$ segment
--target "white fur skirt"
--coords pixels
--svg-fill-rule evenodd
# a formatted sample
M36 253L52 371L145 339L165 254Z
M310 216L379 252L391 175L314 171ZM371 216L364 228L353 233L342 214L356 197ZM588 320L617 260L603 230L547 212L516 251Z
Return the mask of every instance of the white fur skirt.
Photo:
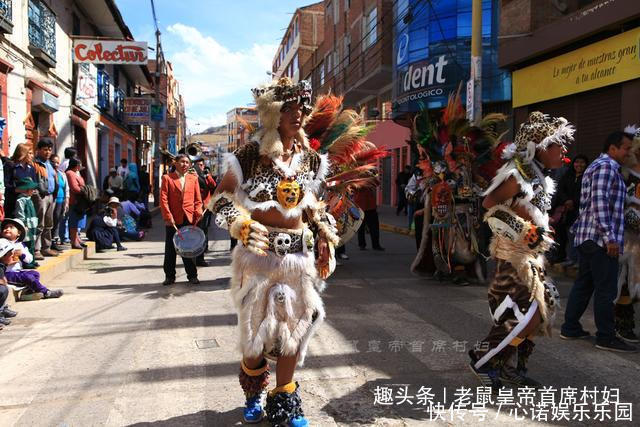
M270 358L274 358L298 354L298 366L303 365L309 340L326 317L320 293L324 287L324 282L317 277L313 250L307 253L295 253L279 256L269 250L268 256L257 256L239 244L232 253L231 295L238 315L239 349L245 357L256 358L263 354Z

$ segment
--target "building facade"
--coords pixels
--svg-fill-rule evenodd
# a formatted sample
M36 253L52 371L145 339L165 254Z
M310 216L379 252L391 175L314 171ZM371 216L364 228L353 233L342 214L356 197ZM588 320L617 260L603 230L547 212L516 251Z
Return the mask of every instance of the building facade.
M236 107L227 112L227 122L226 131L227 137L226 152L232 152L240 146L248 142L251 132L251 128L257 129L259 125L259 122L257 110L253 107L249 106L250 107Z
M149 86L150 76L145 66L122 65L95 65L74 63L72 36L105 37L120 39L133 39L113 0L88 0L81 2L70 0L1 0L0 49L0 83L2 87L2 114L7 124L3 134L2 155L11 155L18 143L36 144L39 139L47 138L53 141L55 152L61 155L66 147L75 147L86 169L82 173L89 184L97 185L115 163L123 156L135 162L139 132L124 123L122 113L124 96L132 96L140 86Z
M272 77L275 79L285 76L290 77L296 84L300 79L300 64L304 64L311 56L323 40L324 24L324 7L323 2L318 2L313 4L296 9L278 49L272 65Z
M593 159L598 155L607 135L616 130L622 130L627 124L640 122L640 63L638 59L640 32L640 2L633 0L579 0L560 2L539 2L531 0L502 0L501 30L502 41L499 51L499 62L501 66L513 71L513 93L514 127L524 121L531 111L540 110L548 114L564 116L576 126L575 142L570 149L570 154L584 154Z

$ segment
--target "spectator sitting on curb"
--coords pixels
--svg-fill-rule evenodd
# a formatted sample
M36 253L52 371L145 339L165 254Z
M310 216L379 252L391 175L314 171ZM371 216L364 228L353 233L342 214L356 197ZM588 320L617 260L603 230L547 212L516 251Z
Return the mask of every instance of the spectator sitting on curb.
M18 195L13 213L13 217L19 219L24 225L26 232L23 240L25 245L28 249L29 253L34 254L37 231L38 216L32 200L32 194L36 191L37 185L31 178L26 177L20 179L16 184L15 190ZM38 267L39 265L33 258L31 261L25 262L24 267L29 269Z
M126 213L122 203L132 203L128 201L121 202L117 197L110 197L106 206L116 211L117 229L118 233L121 240L128 239L126 240L141 241L145 234L143 231L138 231L136 222L134 217Z
M8 242L13 245L12 252L12 256L7 259L2 261L6 268L5 276L8 283L21 287L28 288L21 295L20 300L23 301L33 300L43 298L58 298L63 295L62 289L47 289L40 281L40 274L36 271L27 271L23 270L23 262L28 263L33 260L33 256L22 242L27 232L25 227L21 220L8 218L2 222L2 237Z
M128 249L121 245L120 237L117 228L118 223L117 216L117 210L108 205L119 204L119 200L115 197L112 197L108 200L107 205L104 209L100 209L91 222L87 231L88 237L96 243L96 252L101 253L108 249L112 249L113 244L116 244L117 251L124 251ZM105 195L103 195L103 204Z

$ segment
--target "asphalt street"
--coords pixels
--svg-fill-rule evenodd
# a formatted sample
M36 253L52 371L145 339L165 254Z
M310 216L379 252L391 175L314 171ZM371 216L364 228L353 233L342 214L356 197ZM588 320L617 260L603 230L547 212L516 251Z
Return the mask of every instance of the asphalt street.
M238 384L239 355L236 349L235 316L230 302L228 287L230 257L225 233L216 229L207 258L211 265L199 271L202 285L189 286L180 265L177 285L162 287L163 228L156 218L156 227L144 242L126 243L130 251L101 253L47 285L65 289L62 299L17 303L18 318L0 333L0 383L3 391L0 400L0 426L121 426L125 425L194 426L240 425L243 396ZM611 424L613 420L591 406L590 419L577 420L572 407L567 419L554 419L550 410L546 421L533 421L525 401L511 407L488 404L471 410L447 411L468 388L474 390L478 382L468 369L467 351L483 338L490 326L485 286L461 287L410 275L409 266L415 251L413 238L384 232L381 240L386 252L360 251L352 241L346 249L349 257L331 278L324 297L328 319L312 342L307 361L295 378L300 382L305 411L313 425L418 425ZM556 337L536 339L537 346L530 362L530 375L554 389L571 388L582 389L619 390L619 402L631 402L635 421L640 401L640 354L624 355L595 350L593 341L565 341L558 339L556 321ZM585 316L584 328L595 331L590 309ZM564 303L571 283L561 282L559 287ZM427 400L441 404L440 410L426 410Z

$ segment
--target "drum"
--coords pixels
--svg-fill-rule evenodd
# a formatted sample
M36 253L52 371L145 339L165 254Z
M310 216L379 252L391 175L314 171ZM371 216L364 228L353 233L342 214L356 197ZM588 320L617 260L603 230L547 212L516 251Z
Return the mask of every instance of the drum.
M335 219L340 241L339 246L343 245L353 237L358 230L364 219L364 212L355 203L352 199L342 194L329 191L327 203L329 212Z
M185 258L195 258L204 253L206 241L205 233L200 228L190 225L179 228L173 237L173 241L177 254Z

